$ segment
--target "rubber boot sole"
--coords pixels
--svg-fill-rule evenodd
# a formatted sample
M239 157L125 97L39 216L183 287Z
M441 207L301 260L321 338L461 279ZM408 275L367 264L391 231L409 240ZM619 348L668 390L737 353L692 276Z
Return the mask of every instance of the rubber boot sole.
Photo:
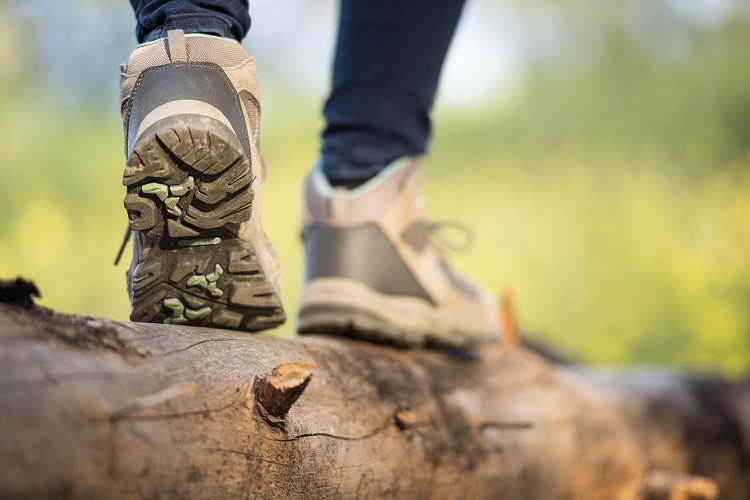
M286 318L278 292L266 275L253 244L239 238L241 224L250 220L253 198L251 165L233 131L220 122L205 117L188 115L165 119L146 130L141 136L127 162L122 183L128 188L124 203L134 235L134 261L130 271L131 321L191 325L257 331L279 326Z
M307 284L302 296L297 331L302 334L317 334L340 335L373 342L402 346L423 346L461 349L482 344L493 343L498 339L496 333L480 319L470 317L464 313L437 308L425 300L415 297L386 295L378 292L357 281L345 278L317 278Z

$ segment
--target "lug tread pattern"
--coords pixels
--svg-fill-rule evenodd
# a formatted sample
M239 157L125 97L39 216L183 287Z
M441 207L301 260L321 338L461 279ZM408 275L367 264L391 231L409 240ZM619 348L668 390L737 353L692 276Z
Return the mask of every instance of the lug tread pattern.
M134 257L137 263L129 274L133 321L201 326L257 331L278 326L286 320L280 298L260 265L254 245L238 238L239 226L250 219L253 199L251 168L238 140L220 129L193 124L183 126L173 125L140 139L127 161L123 179L127 192L124 202L131 228L146 235L150 245Z

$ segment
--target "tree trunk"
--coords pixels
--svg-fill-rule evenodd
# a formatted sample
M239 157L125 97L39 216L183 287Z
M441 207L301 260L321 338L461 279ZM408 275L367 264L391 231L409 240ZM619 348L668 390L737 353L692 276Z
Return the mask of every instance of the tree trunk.
M450 498L563 499L715 498L717 485L723 498L750 498L748 456L750 429L750 386L713 379L697 379L671 372L639 372L610 376L598 375L556 363L530 349L509 345L482 349L474 355L391 348L344 339L313 336L284 339L221 330L163 325L118 323L102 319L61 315L41 308L0 304L0 497L153 498Z

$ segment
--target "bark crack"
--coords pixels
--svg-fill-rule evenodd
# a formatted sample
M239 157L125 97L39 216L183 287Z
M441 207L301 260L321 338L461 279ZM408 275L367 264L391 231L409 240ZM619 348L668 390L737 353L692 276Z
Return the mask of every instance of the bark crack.
M193 348L194 347L207 343L216 342L222 342L233 341L244 342L248 341L244 339L232 338L223 338L219 339L206 339L176 350L166 352L158 355L160 357L164 357L183 352Z
M174 413L149 415L127 415L122 413L141 408L137 402L127 406L127 407L114 413L109 417L112 422L124 420L158 420L184 418L199 415L207 415L221 412L236 406L242 397L241 391L234 399L225 405L217 408L205 408L205 409ZM166 402L166 400L160 402Z
M355 441L367 439L377 435L388 428L393 420L389 417L383 424L366 434L359 436L342 436L329 433L321 432L308 433L297 435L287 439L279 439L267 438L270 440L280 442L291 442L311 437L326 437L338 440L351 441Z
M114 422L125 420L159 420L184 418L199 415L205 415L222 412L228 409L234 405L234 403L230 403L225 406L217 408L210 408L179 413L162 414L152 415L113 415L109 418Z
M83 382L92 382L96 381L109 382L114 380L135 379L140 378L141 374L133 374L118 372L70 372L55 374L56 373L47 374L43 376L35 377L12 379L0 379L0 396L20 392L40 391L53 389L56 386L64 384Z
M534 424L530 422L494 422L490 421L488 422L484 422L480 424L480 430L484 430L490 428L508 430L525 430L533 428Z
M246 457L258 460L262 462L269 463L285 467L294 467L294 464L276 461L268 459L240 450L229 449L227 448L215 447L217 448L204 448L203 451L214 452L219 452L242 455Z

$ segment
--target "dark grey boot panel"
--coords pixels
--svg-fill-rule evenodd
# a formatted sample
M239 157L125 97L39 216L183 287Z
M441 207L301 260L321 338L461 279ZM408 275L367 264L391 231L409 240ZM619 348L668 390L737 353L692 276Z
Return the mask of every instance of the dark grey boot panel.
M125 111L126 143L129 147L127 154L132 150L138 128L145 117L153 110L172 101L183 100L192 100L204 102L219 110L229 121L239 140L245 155L250 156L250 145L245 121L239 97L225 73L218 65L209 63L189 63L185 62L154 67L143 71L137 80Z
M430 298L418 283L399 255L397 251L378 227L370 224L352 228L334 228L318 225L309 229L305 237L306 282L323 277L347 278L357 281L383 294L398 296L413 296L432 302Z

